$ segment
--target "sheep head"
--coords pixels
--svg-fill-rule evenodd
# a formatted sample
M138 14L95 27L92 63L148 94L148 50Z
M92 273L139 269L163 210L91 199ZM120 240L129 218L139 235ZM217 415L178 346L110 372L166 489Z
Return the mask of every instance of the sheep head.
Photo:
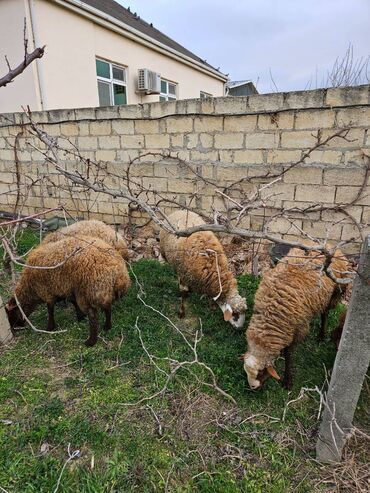
M13 297L6 303L5 308L8 317L9 323L12 328L17 327L23 327L25 324L25 320L18 306L14 297Z
M262 359L259 359L255 356L248 352L243 356L244 364L244 369L247 374L248 382L250 386L253 390L261 388L266 379L270 376L280 381L280 378L272 364L268 363Z
M239 295L236 295L231 298L223 302L218 302L219 305L224 315L224 320L229 322L236 328L242 328L245 323L245 315L247 307L246 300Z

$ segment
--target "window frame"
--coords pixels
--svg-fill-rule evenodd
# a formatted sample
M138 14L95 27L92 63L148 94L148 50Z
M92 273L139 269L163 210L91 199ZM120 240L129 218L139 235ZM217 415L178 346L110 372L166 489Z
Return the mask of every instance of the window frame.
M200 91L200 99L202 100L206 100L214 97L213 96L213 95L204 91Z
M99 76L96 71L97 82L101 82L109 84L110 106L119 106L120 104L116 104L114 101L114 85L119 85L117 86L125 87L126 102L121 104L121 105L127 105L128 103L127 78L128 70L127 66L121 65L118 64L99 57L95 57L95 65L97 61L105 63L109 65L109 71L110 77L109 79L105 77ZM124 81L117 79L113 78L113 67L123 71ZM98 99L99 97L99 86L97 83L98 87ZM100 98L99 101L99 106L103 106L100 103Z
M178 83L165 79L161 78L161 91L159 97L159 101L161 102L176 101L178 98ZM173 85L175 90L175 94L169 92L169 85ZM162 82L166 84L166 92L162 92Z

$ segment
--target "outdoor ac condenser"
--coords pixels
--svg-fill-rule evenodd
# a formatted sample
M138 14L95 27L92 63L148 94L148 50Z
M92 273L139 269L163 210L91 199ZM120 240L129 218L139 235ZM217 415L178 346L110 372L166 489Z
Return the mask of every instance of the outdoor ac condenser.
M161 90L161 76L159 73L152 71L148 69L138 69L138 92L143 92L146 94L160 94Z

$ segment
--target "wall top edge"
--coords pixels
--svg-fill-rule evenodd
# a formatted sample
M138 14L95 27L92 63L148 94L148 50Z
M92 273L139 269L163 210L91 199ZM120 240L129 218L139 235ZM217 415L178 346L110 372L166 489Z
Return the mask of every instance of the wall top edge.
M55 123L86 120L125 119L157 119L172 116L190 115L209 116L219 116L253 114L274 113L296 110L308 110L366 106L370 106L370 84L359 86L275 93L251 95L244 97L220 97L203 100L199 99L191 99L168 102L157 102L123 106L48 110L41 112L37 111L32 113L34 121L38 123ZM0 126L11 126L29 122L27 116L22 112L0 114Z

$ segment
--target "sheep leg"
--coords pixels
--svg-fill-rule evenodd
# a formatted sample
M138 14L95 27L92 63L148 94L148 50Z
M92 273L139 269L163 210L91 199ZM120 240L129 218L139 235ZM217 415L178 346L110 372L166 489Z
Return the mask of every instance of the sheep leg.
M85 341L85 345L89 347L93 346L95 345L97 341L99 322L98 312L97 310L93 308L89 308L88 312L88 316L90 328L90 334L89 338Z
M109 331L110 330L112 326L111 317L111 306L107 307L109 308L104 308L105 318L105 325L104 327L105 331Z
M285 348L284 348L283 352L285 360L285 364L284 377L282 381L282 383L283 387L287 389L291 389L293 384L293 380L292 361L293 346L291 345Z
M318 336L318 340L320 341L324 341L326 332L327 332L328 326L328 318L329 310L325 310L321 315L321 323Z
M85 315L80 308L77 303L76 299L73 297L72 296L71 301L75 308L76 316L76 317L78 321L82 321L85 317Z
M46 330L51 332L55 330L54 308L54 303L47 303L48 313L48 321Z

